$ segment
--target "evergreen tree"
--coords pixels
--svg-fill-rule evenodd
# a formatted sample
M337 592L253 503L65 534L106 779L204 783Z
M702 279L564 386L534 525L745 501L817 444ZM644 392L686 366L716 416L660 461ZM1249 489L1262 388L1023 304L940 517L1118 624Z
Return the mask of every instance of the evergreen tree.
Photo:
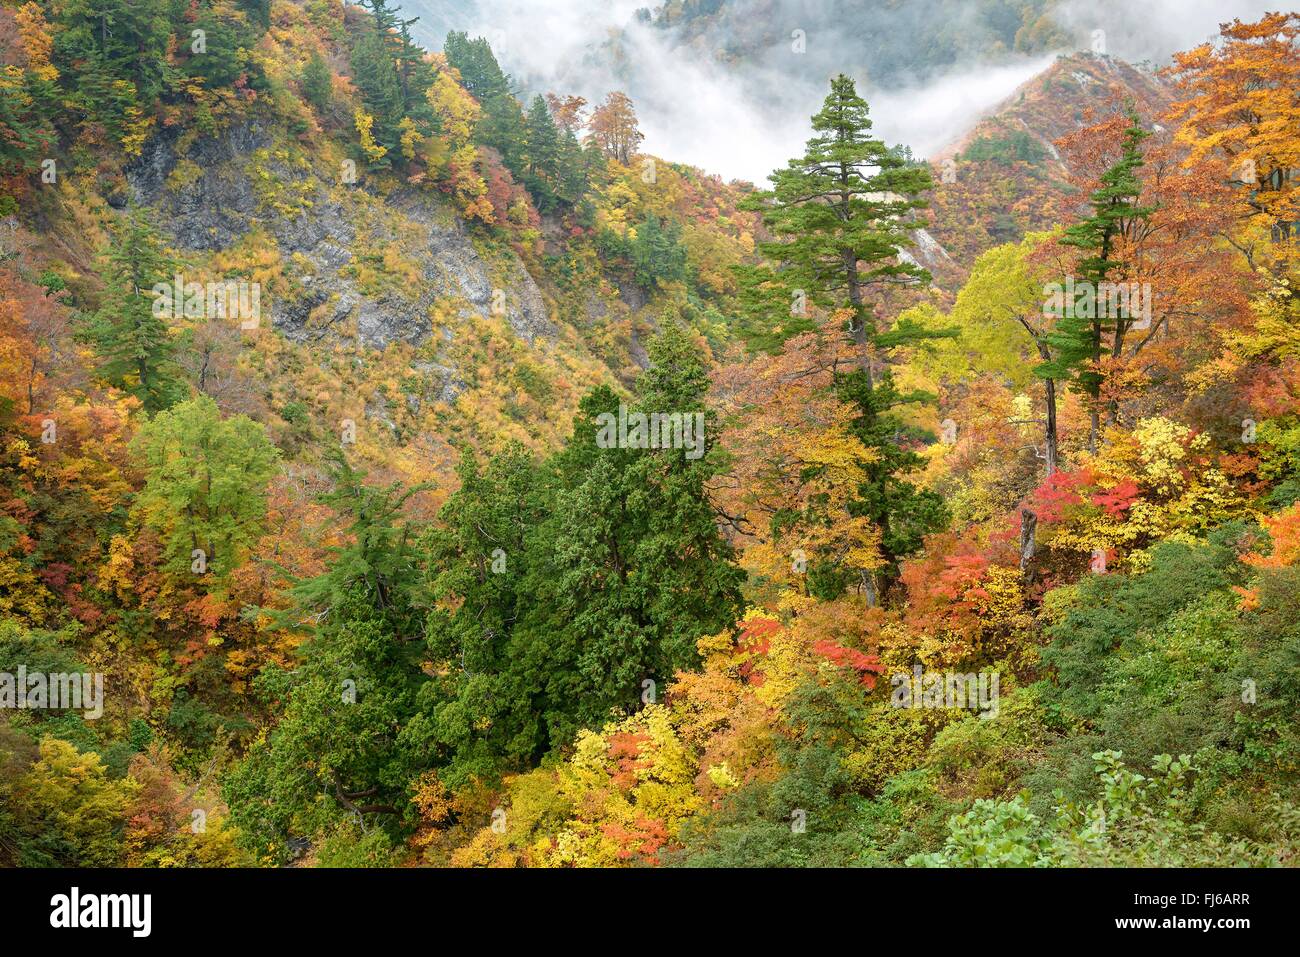
M545 100L541 95L536 95L531 103L526 122L526 174L524 183L539 210L546 213L557 205L560 185L561 142L559 132Z
M164 4L140 3L133 0L66 0L55 8L52 61L69 91L63 105L83 115L83 130L107 129L116 139L126 134L128 120L143 111L164 92L168 70L168 47L173 31Z
M0 177L35 167L47 154L53 142L53 134L47 123L41 100L48 102L48 90L41 90L47 96L34 95L33 85L50 86L31 73L20 75L6 71L0 71Z
M742 573L733 563L733 550L721 534L705 486L720 470L712 450L717 442L715 418L703 406L708 384L707 370L693 342L681 328L670 326L650 344L651 367L639 378L633 412L700 414L703 426L697 458L678 448L657 449L602 447L599 414L617 417L619 400L608 388L598 389L585 399L574 437L554 462L560 484L552 514L544 530L537 596L526 624L544 642L547 718L553 747L566 741L583 725L597 724L612 708L637 708L647 681L661 685L674 671L698 666L697 639L732 625L739 611Z
M373 488L336 452L330 466L335 490L322 498L347 522L349 544L336 550L329 568L320 576L297 583L290 592L293 602L288 610L268 613L280 627L312 626L297 668L291 671L271 669L258 678L257 689L270 702L281 702L284 710L274 730L256 745L224 781L224 794L244 839L258 852L282 860L287 856L285 841L294 834L327 830L350 818L383 822L394 829L405 801L405 784L416 774L399 732L415 712L418 690L428 679L420 668L423 632L420 590L421 573L414 546L418 531L400 515L404 503L419 489Z
M422 715L413 721L406 736L418 760L441 765L440 778L451 783L531 766L551 749L567 744L581 727L601 723L613 709L635 710L651 681L659 688L677 670L698 666L697 639L730 626L739 610L741 574L722 535L704 486L719 470L712 454L714 420L702 406L709 380L702 360L684 331L672 327L651 345L652 368L643 373L631 412L701 414L704 424L696 455L680 448L622 448L598 441L602 412L617 416L621 399L605 386L585 397L575 433L565 449L538 468L517 448L499 455L481 472L467 456L460 466L461 488L450 498L428 543L434 608L427 629L437 677L421 692Z
M566 130L560 140L558 145L559 159L559 181L557 187L557 195L560 201L570 206L576 205L587 194L592 171L588 162L588 157L576 135L572 130Z
M930 275L921 267L900 257L918 223L912 214L928 204L920 195L932 186L926 166L913 164L872 135L867 103L858 96L852 79L841 74L831 81L831 92L812 121L814 132L805 153L771 175L772 190L756 193L745 205L759 211L777 240L759 245L762 253L777 269L764 265L748 271L748 305L778 315L784 329L798 332L799 324L789 322L790 304L804 295L809 303L847 314L847 330L858 353L858 369L836 376L841 397L857 406L854 432L876 456L866 464L869 480L859 490L855 514L866 516L881 530L882 572L859 569L854 573L870 604L897 576L899 560L919 547L925 534L942 526L946 513L937 494L919 490L905 477L919 467L922 459L904 443L917 440L895 412L901 405L934 400L924 393L900 391L894 384L888 362L890 350L926 339L955 336L955 330L926 330L905 322L883 331L866 294L874 286L927 283Z
M264 31L270 27L270 16L271 0L240 0L240 5L248 12L250 20Z
M550 498L537 466L522 449L514 445L491 459L482 470L470 452L464 454L458 468L460 488L450 497L423 546L429 557L431 599L434 603L427 628L430 659L447 663L420 692L421 713L406 735L414 751L425 763L443 765L442 779L456 782L470 777L491 778L502 766L524 768L541 759L550 741L542 718L545 708L543 659L535 645L538 636L516 625L529 607L540 538L535 534L545 521Z
M527 131L520 105L512 93L510 79L501 69L486 39L480 37L471 40L463 33L453 31L448 34L444 49L448 62L460 72L463 85L480 103L482 112L475 134L476 143L496 150L505 166L517 180L525 181L527 172L525 163Z
M1057 351L1054 359L1039 366L1039 374L1066 381L1072 389L1084 395L1090 410L1089 448L1095 452L1100 426L1104 375L1101 366L1104 353L1118 359L1134 320L1122 303L1113 316L1105 284L1123 279L1125 264L1114 257L1120 239L1140 236L1156 207L1139 205L1142 184L1136 172L1144 165L1140 144L1148 136L1135 112L1130 108L1130 123L1123 135L1120 158L1102 175L1099 188L1091 194L1092 215L1068 227L1060 243L1082 249L1085 255L1079 262L1074 298L1064 306L1047 341ZM1108 417L1113 421L1118 407L1113 400L1109 403Z
M319 112L323 113L329 105L332 97L332 75L328 65L319 52L315 52L304 67L301 79L301 85L305 99Z
M404 115L424 123L432 123L432 112L425 95L433 82L434 76L432 66L425 60L425 51L414 42L409 29L418 21L418 17L400 21L397 35L398 41L395 54L395 62L403 98Z
M351 50L352 73L366 111L375 119L371 133L377 144L387 149L387 154L377 165L390 166L393 157L400 156L400 125L405 109L400 77L394 57L395 50L391 31L397 26L396 17L383 0L370 0L369 5L373 15L371 23L361 34Z
M204 52L194 52L188 41L181 47L188 57L185 67L190 76L202 78L208 90L231 86L245 71L248 61L248 48L256 39L246 25L232 17L228 11L208 8L201 11L191 28L203 30Z
M100 309L82 323L81 334L101 358L98 374L108 382L139 398L148 412L166 408L184 396L185 388L174 360L175 346L165 318L170 304L172 317L183 308L169 294L166 298L153 296L155 286L172 287L174 263L166 254L157 235L140 210L132 209L118 222L101 275L107 289Z
M686 279L686 251L680 240L680 226L671 222L662 226L657 216L649 214L637 228L635 237L630 246L629 252L636 282L647 290L660 286L665 282L682 281Z
M466 33L454 31L449 33L444 44L444 52L450 65L460 71L462 83L466 90L482 103L501 95L510 95L510 81L501 69L486 39L481 37L469 39Z

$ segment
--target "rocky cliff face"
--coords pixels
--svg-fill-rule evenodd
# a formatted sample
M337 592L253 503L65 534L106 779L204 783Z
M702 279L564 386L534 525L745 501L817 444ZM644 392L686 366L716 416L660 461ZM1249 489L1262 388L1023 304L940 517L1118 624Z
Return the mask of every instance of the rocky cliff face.
M215 253L229 250L256 229L271 235L285 264L285 292L263 300L274 329L294 341L314 341L355 328L355 339L363 346L380 349L397 340L419 346L434 336L433 307L439 303L456 311L499 316L525 341L554 337L555 330L539 287L520 260L509 250L493 250L490 260L475 244L458 218L435 196L413 190L397 190L384 197L369 191L365 183L347 184L343 175L317 170L291 148L278 146L271 130L252 120L184 145L173 132L156 136L126 172L132 200L152 208L178 250ZM402 260L401 280L380 286L362 281L359 257Z

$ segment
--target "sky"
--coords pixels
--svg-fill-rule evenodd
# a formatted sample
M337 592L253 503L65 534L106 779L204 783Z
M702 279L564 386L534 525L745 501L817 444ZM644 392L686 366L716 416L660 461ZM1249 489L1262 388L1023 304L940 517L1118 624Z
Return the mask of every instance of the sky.
M405 0L404 13L425 18L423 40L435 50L449 26L487 37L501 62L523 91L575 93L594 103L616 88L632 96L645 137L643 150L670 160L688 163L724 177L762 183L769 172L797 154L810 133L808 118L821 104L831 68L853 74L870 105L877 135L890 144L906 144L919 157L928 157L961 136L1020 85L1050 65L1056 54L1034 57L974 56L922 81L902 76L874 77L871 57L836 30L804 30L801 51L795 34L742 65L723 63L693 46L675 43L672 33L636 22L635 13L648 0ZM1073 50L1088 49L1093 30L1104 29L1108 53L1133 61L1165 62L1173 51L1190 48L1214 35L1220 21L1257 18L1273 4L1256 0L1066 0L1056 19L1076 33ZM804 4L822 0L762 0L760 8L793 24L808 20ZM925 26L897 31L899 44L927 42ZM883 0L861 0L864 17ZM620 38L616 54L607 45L613 35ZM814 75L817 67L828 67L826 76Z

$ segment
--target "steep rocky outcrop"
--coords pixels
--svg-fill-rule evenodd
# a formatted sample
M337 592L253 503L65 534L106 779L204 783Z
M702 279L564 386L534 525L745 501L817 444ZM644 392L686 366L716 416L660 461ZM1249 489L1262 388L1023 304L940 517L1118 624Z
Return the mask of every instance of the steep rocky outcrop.
M340 334L354 324L356 340L366 347L381 348L397 340L420 346L434 335L431 311L440 302L462 312L501 316L516 334L531 343L539 337L553 338L555 331L540 289L519 258L506 248L486 257L447 204L428 192L399 188L385 197L369 192L364 182L346 187L333 183L292 151L277 146L272 131L259 121L248 121L181 147L175 133L156 136L126 172L132 200L151 207L179 250L214 253L229 250L255 229L262 229L273 237L284 263L288 292L264 299L273 327L291 340L309 341ZM362 248L393 253L414 266L419 278L390 284L389 288L364 288L354 267ZM284 204L258 190L264 182L291 199Z

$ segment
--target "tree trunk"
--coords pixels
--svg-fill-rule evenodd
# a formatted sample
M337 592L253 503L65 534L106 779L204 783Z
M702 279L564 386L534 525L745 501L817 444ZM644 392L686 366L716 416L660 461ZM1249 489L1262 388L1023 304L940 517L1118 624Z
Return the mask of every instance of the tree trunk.
M870 347L871 337L864 309L861 286L858 280L858 270L856 256L852 250L846 249L842 251L849 297L853 312L852 336L858 351L860 366L866 377L869 392L874 389Z
M1049 478L1057 471L1058 465L1057 408L1056 397L1056 385L1054 379L1048 378L1045 380L1046 402L1045 449L1046 473Z
M1021 512L1020 559L1019 567L1026 581L1032 580L1033 574L1032 564L1036 551L1036 541L1035 537L1037 521L1037 516L1031 509L1022 507Z
M861 579L863 591L868 609L878 607L879 599L874 573L868 570L861 571Z
M1046 407L1045 436L1045 451L1046 473L1049 477L1057 471L1059 458L1058 451L1056 383L1053 378L1045 378L1045 403ZM1034 337L1036 347L1041 359L1046 363L1051 361L1050 350L1029 324L1023 318L1021 321Z

